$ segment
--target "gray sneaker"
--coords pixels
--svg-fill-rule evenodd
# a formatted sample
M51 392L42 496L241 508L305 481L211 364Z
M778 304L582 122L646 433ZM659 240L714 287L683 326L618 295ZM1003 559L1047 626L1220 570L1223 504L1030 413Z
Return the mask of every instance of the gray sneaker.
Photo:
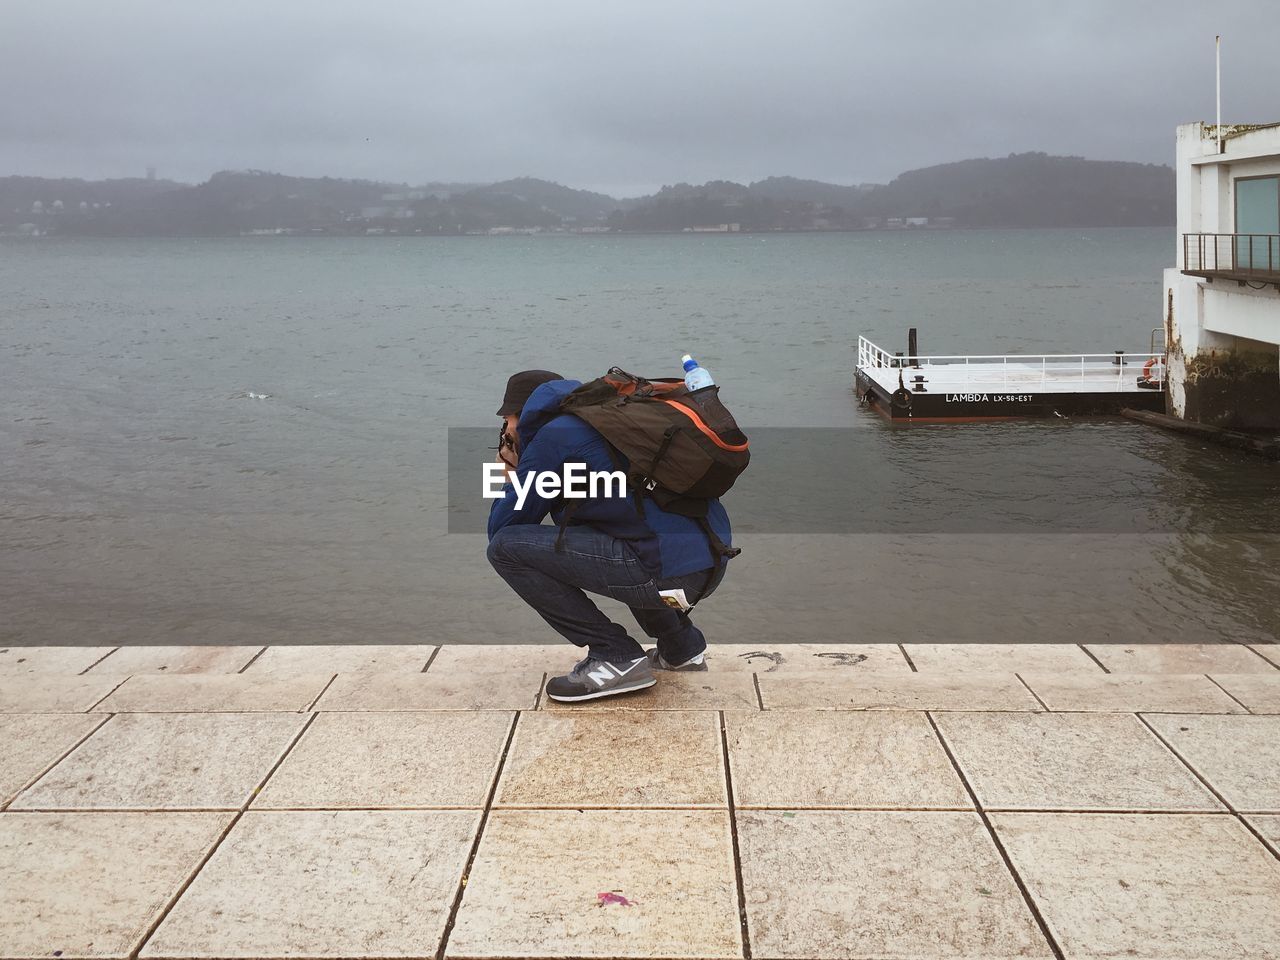
M552 678L547 683L546 691L549 698L561 702L579 702L631 692L647 688L656 684L649 659L645 657L619 663L614 663L588 657L579 662L569 674Z
M679 664L672 664L660 655L657 649L653 648L646 652L652 668L661 670L687 672L707 671L708 667L705 658L705 651Z

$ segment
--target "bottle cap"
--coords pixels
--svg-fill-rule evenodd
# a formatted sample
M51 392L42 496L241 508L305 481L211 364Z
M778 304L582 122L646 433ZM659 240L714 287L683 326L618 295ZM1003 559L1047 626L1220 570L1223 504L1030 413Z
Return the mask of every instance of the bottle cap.
M681 359L682 364L685 371L691 370L698 366L697 360L696 362L690 354L684 354Z

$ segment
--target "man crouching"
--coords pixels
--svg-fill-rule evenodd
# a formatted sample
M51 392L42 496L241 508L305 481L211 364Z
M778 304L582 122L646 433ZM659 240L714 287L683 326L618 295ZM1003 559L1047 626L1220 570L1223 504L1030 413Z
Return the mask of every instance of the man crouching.
M628 464L597 430L578 417L560 412L561 400L581 384L547 371L531 370L511 376L498 415L505 419L499 458L507 465L509 481L490 512L488 557L498 574L558 633L588 653L569 674L552 678L546 687L549 698L563 702L584 701L643 689L655 684L654 670L706 670L704 634L689 619L688 607L715 592L727 567L727 560L714 557L714 550L699 521L663 510L649 497L638 498L614 484L597 484L582 497L565 498L563 483L537 482L547 476L563 478L570 463L577 477L625 471ZM657 642L649 652L601 612L586 593L609 597L627 604L643 632ZM709 502L706 524L723 546L731 544L728 515L717 499ZM557 525L541 524L548 513Z

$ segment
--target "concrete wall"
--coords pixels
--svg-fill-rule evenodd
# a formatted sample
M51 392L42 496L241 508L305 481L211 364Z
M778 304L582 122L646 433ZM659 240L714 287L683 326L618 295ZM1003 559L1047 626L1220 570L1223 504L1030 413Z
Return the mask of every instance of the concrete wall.
M1221 155L1211 127L1198 123L1179 126L1177 133L1177 268L1165 270L1161 308L1169 344L1169 413L1186 419L1244 429L1280 430L1280 292L1273 286L1258 290L1221 278L1213 282L1183 275L1183 233L1230 233L1234 231L1234 178L1280 174L1280 127L1230 128Z
M1224 152L1219 155L1213 126L1193 122L1177 127L1175 164L1177 199L1178 266L1183 267L1181 238L1184 233L1229 233L1234 231L1234 196L1231 185L1234 178L1273 175L1280 175L1280 125L1248 129L1241 127L1223 127L1229 134L1224 142Z

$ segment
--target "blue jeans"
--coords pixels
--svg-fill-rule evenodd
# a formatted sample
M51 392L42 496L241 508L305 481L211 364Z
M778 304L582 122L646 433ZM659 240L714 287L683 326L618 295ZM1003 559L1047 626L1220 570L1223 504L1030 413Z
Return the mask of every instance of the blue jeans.
M712 593L722 579L726 565L722 562L708 585L707 570L675 578L657 580L646 571L626 541L606 535L585 524L566 527L560 552L555 549L558 527L527 524L505 526L490 540L487 556L497 572L550 626L575 645L588 648L591 657L612 662L630 661L645 655L642 647L623 627L610 621L587 595L587 591L626 603L643 632L657 641L657 649L666 660L677 664L697 655L707 647L704 636L687 614L667 606L659 596L659 589L683 588L690 603Z

